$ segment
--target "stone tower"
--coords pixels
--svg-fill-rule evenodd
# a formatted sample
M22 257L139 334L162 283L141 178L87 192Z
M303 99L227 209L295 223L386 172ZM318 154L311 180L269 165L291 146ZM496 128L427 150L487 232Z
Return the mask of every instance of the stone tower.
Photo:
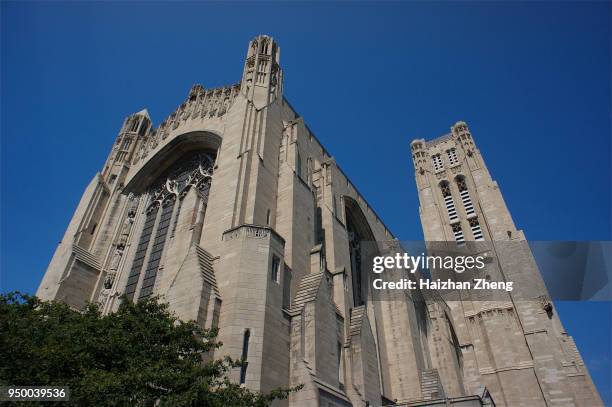
M522 231L517 230L497 184L492 178L466 124L458 121L448 134L430 141L414 140L411 147L420 206L420 215L425 239L430 245L439 246L441 242L453 242L458 250L484 254L487 259L487 266L480 277L494 281L514 281L515 291L503 294L468 294L446 298L460 345L462 373L465 387L468 394L484 386L489 389L497 406L598 406L602 403L571 336L567 335L550 298Z

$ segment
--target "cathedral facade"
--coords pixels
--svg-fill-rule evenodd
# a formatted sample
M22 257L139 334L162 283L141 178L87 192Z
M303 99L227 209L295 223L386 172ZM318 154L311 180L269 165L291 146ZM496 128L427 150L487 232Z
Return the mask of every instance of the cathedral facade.
M566 405L589 406L602 404L572 339L565 333L535 269L528 277L538 282L533 301L521 302L444 298L433 292L376 291L371 288L371 272L363 260L375 255L402 251L396 239L284 96L279 46L272 38L262 35L250 41L240 82L211 90L195 84L182 104L156 128L146 110L130 115L124 122L102 169L89 182L36 294L42 299L63 301L79 311L89 302L98 302L106 314L117 309L122 294L135 301L159 294L181 319L194 320L204 328L219 327L220 356L244 357L248 363L232 373L232 379L254 390L264 391L303 384L303 389L276 403L283 406L482 405ZM428 241L463 241L525 240L513 224L496 184L492 181L465 123L457 123L450 134L434 141L414 140L412 147L425 236ZM503 249L494 255L503 262Z

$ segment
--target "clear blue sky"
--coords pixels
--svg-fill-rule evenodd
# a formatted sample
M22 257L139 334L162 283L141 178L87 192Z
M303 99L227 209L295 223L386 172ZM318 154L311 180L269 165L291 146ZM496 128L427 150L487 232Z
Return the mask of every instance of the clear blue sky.
M236 5L217 3L1 2L1 6L1 291L18 290L34 292L87 182L100 169L124 117L147 106L157 125L183 100L193 82L209 87L238 82L249 39L259 33L270 33L280 44L286 96L395 234L402 240L422 239L409 147L411 139L443 135L456 120L467 121L491 172L499 183L517 225L533 240L609 240L611 235L610 2L384 3L264 3ZM604 399L610 405L611 303L559 303L559 310L568 331L575 337Z

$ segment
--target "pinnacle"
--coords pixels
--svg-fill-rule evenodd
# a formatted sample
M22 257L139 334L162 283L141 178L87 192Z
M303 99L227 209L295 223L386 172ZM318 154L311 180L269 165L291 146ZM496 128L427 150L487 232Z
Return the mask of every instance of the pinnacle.
M135 115L139 115L147 117L149 120L150 118L150 117L147 109L145 108L140 111L134 114Z

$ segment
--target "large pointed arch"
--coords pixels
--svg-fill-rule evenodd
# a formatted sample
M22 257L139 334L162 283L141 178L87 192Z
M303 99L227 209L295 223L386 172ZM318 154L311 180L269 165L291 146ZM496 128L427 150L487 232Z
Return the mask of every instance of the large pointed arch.
M126 180L126 185L123 192L127 194L131 192L138 195L148 189L151 184L172 165L175 163L176 159L190 152L195 151L205 152L215 157L221 145L222 139L220 135L207 131L196 131L189 132L176 136L161 149L152 156L140 167L136 173Z
M357 201L348 196L343 196L346 226L347 227L351 274L353 305L357 307L365 304L367 300L369 292L369 277L368 268L364 266L366 259L371 258L376 255L377 249L376 240L369 224Z

